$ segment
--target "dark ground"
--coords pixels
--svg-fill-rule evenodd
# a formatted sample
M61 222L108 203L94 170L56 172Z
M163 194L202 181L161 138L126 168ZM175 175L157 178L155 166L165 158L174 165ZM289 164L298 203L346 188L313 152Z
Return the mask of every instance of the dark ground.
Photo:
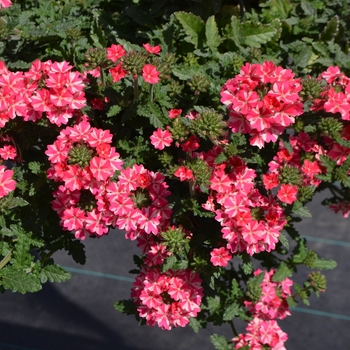
M190 327L183 329L175 329L169 332L154 328L139 326L133 316L127 316L115 311L113 305L115 301L129 297L131 282L117 279L117 276L132 277L127 273L133 266L132 255L138 251L133 242L124 239L123 233L112 231L108 237L86 241L87 262L85 266L76 265L71 258L63 253L56 254L55 259L60 265L72 268L72 280L61 284L46 284L40 293L21 295L8 292L0 296L0 349L35 350L189 350L195 349L208 350L214 349L208 337L214 332L231 337L230 329L224 327L215 329L212 327L195 334ZM324 258L336 259L338 266L335 270L325 272L328 283L327 292L318 298L311 298L311 307L300 305L292 312L292 316L280 322L281 328L290 335L286 346L288 350L327 350L350 349L350 271L350 249L349 220L343 218L318 204L324 196L318 195L315 201L308 206L313 215L313 219L305 219L299 225L300 234L311 237L309 246L314 249ZM237 330L242 331L243 324L239 324ZM306 274L308 270L302 270L299 274Z

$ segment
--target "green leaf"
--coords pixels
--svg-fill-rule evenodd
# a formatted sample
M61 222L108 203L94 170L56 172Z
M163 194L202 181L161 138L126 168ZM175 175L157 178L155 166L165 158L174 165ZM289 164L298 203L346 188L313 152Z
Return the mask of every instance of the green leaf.
M287 300L288 306L290 308L296 307L297 306L297 302L290 296L288 296L286 300Z
M301 217L311 218L312 216L312 215L309 210L305 207L304 208L301 202L297 200L298 201L295 201L293 205L292 212L294 214Z
M289 250L289 242L285 234L283 233L281 233L279 237L279 240L284 247L288 250Z
M48 279L51 282L63 282L68 280L71 278L71 274L65 270L61 266L55 265L47 265L42 268L39 274L40 279L41 283L45 283Z
M331 259L325 259L319 258L314 262L313 266L315 269L319 269L330 270L335 268L336 266L337 268L337 262Z
M210 339L216 350L232 350L232 346L225 337L217 334L214 334L210 336Z
M229 306L229 307L225 309L225 311L223 315L223 320L228 321L230 321L237 315L240 308L238 304L236 303L234 303Z
M228 39L234 42L237 47L240 47L243 43L244 38L243 33L243 29L240 22L236 16L232 16L230 24L226 26L226 34Z
M249 262L245 262L241 264L242 269L245 275L248 275L252 273L254 269L253 265L251 261L247 261Z
M314 17L316 13L316 11L315 9L310 2L305 0L301 0L301 1L300 5L306 16L310 16Z
M206 307L211 315L215 314L215 312L219 310L221 308L220 297L218 296L214 296L216 297L207 297L207 300L208 306Z
M107 117L112 117L118 115L122 109L121 106L117 105L113 105L108 111L107 113Z
M28 163L28 168L30 169L33 174L39 174L41 171L40 166L41 168L41 164L40 163L36 161L33 161Z
M194 317L190 317L190 321L189 324L196 334L197 333L198 333L200 328L202 328L201 325L201 323L195 318Z
M148 118L151 124L152 125L156 128L162 128L164 124L168 123L167 122L167 119L163 114L159 106L155 103L150 102L146 105L139 105L137 108L137 114L145 117Z
M169 270L170 269L174 268L175 264L177 263L177 259L175 255L170 255L172 256L167 257L164 262L162 266L162 272L165 272Z
M201 67L190 67L184 66L186 67L179 67L173 68L172 73L181 80L188 80L192 79L194 75L200 75L205 74L205 73Z
M285 262L282 262L281 264L276 271L272 278L273 281L276 282L280 282L286 278L291 276L292 274L292 270L287 266Z
M14 265L19 268L23 269L29 266L31 262L34 258L29 252L30 248L30 244L24 238L20 236L15 246L14 257L15 260Z
M205 24L203 20L199 17L191 13L182 12L182 11L180 12L175 12L176 19L180 22L184 29L186 34L189 41L194 44L195 48L202 48L205 34Z
M115 302L114 306L116 310L122 313L129 315L137 314L135 313L137 312L135 303L130 299L128 300L123 300Z
M337 34L339 30L339 17L336 15L328 22L322 33L321 32L319 37L321 41L330 41L334 40L334 39Z
M220 164L224 162L228 159L227 155L223 152L219 154L215 159L214 164Z
M275 28L269 25L264 25L260 23L246 22L243 24L244 44L251 47L260 48L261 44L265 44L273 38L277 32Z
M2 280L1 283L4 288L12 290L14 292L18 292L24 294L27 292L35 292L40 291L42 287L37 277L33 275L25 273L24 271L18 270L13 267L8 267L0 271L1 272L0 276Z
M207 19L206 24L205 32L206 36L206 41L208 46L213 52L216 51L220 43L220 40L218 28L215 20L215 16L211 16Z
M293 256L292 261L295 263L302 263L305 259L307 256L306 240L305 239L301 239L301 240L297 242L299 244L294 248L293 252Z

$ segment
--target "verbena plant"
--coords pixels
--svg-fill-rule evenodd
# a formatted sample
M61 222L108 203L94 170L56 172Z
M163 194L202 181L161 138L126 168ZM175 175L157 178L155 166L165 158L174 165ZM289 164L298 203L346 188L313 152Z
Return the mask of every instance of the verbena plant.
M0 18L0 158L0 255L0 289L23 293L39 291L46 280L60 282L70 279L69 273L53 262L53 253L64 248L77 263L85 264L84 239L106 236L111 228L119 228L140 247L140 255L134 257L136 277L129 300L116 302L115 307L149 325L168 329L189 324L197 331L208 323L231 325L234 338L230 341L216 334L211 339L216 349L283 349L287 337L276 321L290 315L290 309L300 301L307 304L310 294L326 291L326 280L319 270L335 268L336 262L318 257L292 225L311 214L305 206L318 191L329 189L332 196L323 203L347 217L349 213L350 95L347 1L317 2L277 0L258 5L242 2L233 6L224 2L158 1L16 1L9 8L10 2L3 0ZM303 284L297 284L291 279L301 264L311 269ZM247 334L237 334L233 324L237 318L247 321Z

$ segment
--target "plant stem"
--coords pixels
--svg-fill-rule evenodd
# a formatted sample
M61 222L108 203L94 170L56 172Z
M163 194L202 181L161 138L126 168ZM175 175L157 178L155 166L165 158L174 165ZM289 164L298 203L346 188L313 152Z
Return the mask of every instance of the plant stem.
M230 324L232 330L234 335L235 335L237 338L238 334L235 328L232 319L229 324Z
M0 263L0 269L2 269L10 260L12 256L12 251L10 251L4 258Z
M138 81L138 76L135 76L134 79L134 102L136 102L137 101L139 96Z
M150 102L153 102L154 88L154 84L150 84L149 92L150 96Z

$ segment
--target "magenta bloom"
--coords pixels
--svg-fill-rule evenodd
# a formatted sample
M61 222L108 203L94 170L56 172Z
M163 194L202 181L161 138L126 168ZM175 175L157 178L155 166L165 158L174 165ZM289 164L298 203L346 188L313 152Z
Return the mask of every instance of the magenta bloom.
M9 194L9 193L15 189L16 185L16 181L11 178L14 174L13 170L7 170L5 166L1 165L0 168L0 198L1 198Z
M150 84L154 84L158 83L160 79L159 76L160 72L157 71L156 67L150 64L145 64L143 68L143 74L142 74L144 81L150 83Z
M291 204L296 201L297 197L296 197L298 190L299 189L295 186L287 184L283 184L279 190L277 194L278 199L279 199L283 202L289 204Z
M154 133L153 131L153 135L150 137L152 145L157 149L162 150L166 147L169 147L171 144L173 140L172 138L172 134L167 130L163 130L160 128L158 128Z

